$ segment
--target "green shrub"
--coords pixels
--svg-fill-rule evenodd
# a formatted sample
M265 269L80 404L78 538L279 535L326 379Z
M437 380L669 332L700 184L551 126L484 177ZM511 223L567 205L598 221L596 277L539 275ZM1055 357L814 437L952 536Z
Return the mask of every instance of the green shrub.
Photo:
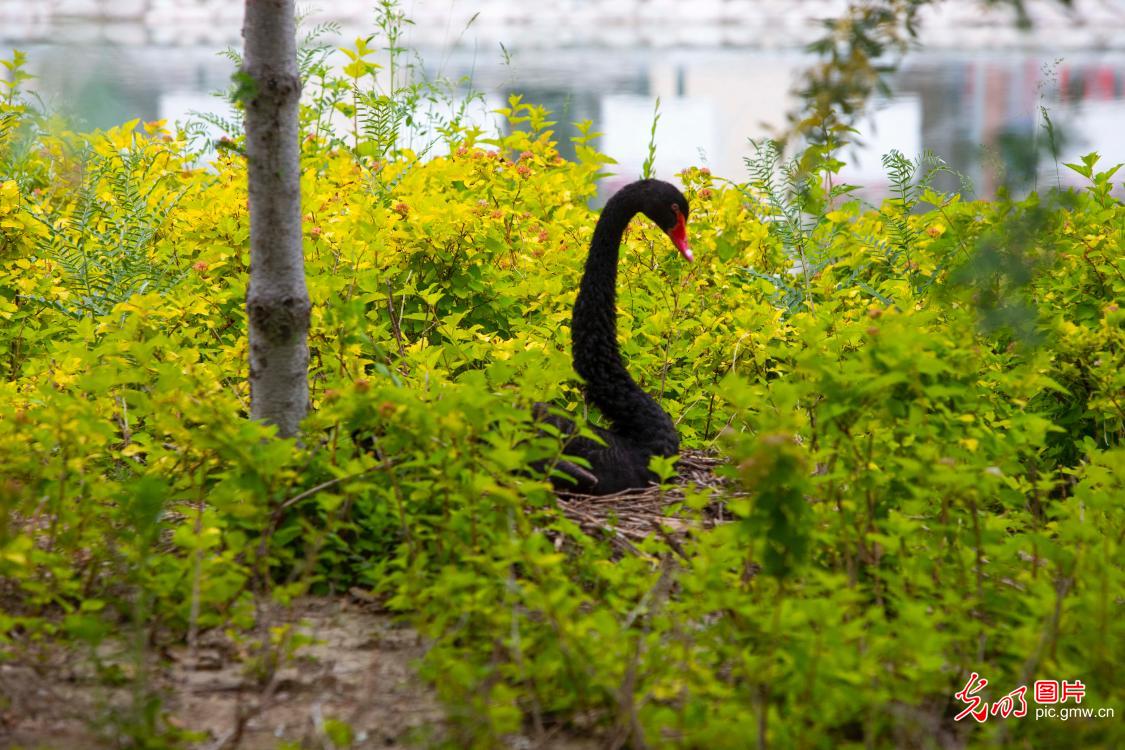
M176 639L210 626L252 627L255 599L371 586L432 641L423 669L456 719L453 746L491 747L525 726L564 725L638 747L937 747L947 743L1109 747L1122 738L1114 720L952 722L969 672L987 675L989 701L1036 679L1083 679L1087 705L1121 707L1123 646L1125 431L1125 211L1091 158L1082 165L1091 188L1064 195L977 203L912 187L915 167L892 159L904 192L871 210L830 184L838 163L826 149L805 173L766 154L747 184L730 184L696 168L683 173L697 264L683 264L661 233L640 219L628 232L619 279L622 349L635 376L675 417L686 447L720 450L737 493L724 506L730 522L698 529L676 544L656 534L624 558L559 514L546 481L526 466L559 455L558 439L539 434L528 414L539 400L581 417L584 404L567 354L569 313L596 215L588 206L607 161L583 125L574 163L559 157L546 111L515 98L503 113L518 129L496 142L447 122L448 154L423 159L381 136L351 141L317 133L324 113L306 110L303 184L307 270L314 309L310 336L313 410L301 442L266 440L270 430L247 420L245 285L248 260L245 173L236 143L203 169L186 133L157 123L90 134L55 132L16 95L0 98L0 320L0 592L0 641L11 649L39 637L99 641L118 624L133 623L149 640ZM681 510L695 512L716 498L691 494ZM312 107L342 107L339 97L314 98Z

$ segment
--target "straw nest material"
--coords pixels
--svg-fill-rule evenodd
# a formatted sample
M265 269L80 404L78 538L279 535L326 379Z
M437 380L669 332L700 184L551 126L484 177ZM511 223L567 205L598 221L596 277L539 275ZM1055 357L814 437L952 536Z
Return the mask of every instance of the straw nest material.
M636 543L654 534L661 536L679 553L679 540L695 529L710 528L729 519L725 507L726 501L741 494L730 480L716 475L715 469L726 461L713 453L685 450L676 464L678 475L669 487L652 486L639 490L629 490L605 496L595 496L558 492L558 504L564 515L591 536L608 539L613 547L620 552L639 553ZM705 492L712 498L701 513L683 508L672 508L684 500L685 491Z

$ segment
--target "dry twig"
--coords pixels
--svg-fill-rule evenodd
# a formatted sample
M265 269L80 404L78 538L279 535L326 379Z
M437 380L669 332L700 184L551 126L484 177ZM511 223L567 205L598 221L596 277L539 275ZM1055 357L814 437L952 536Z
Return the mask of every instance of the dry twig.
M725 461L716 455L697 451L685 451L677 463L678 475L671 488L651 487L641 490L630 490L603 496L558 493L558 504L564 515L588 534L609 539L612 546L620 553L640 554L636 544L655 532L671 543L684 537L696 528L709 528L725 520L724 506L727 499L741 495L727 479L717 476L714 470ZM684 500L685 490L710 491L713 501L698 515L690 511L676 510L670 513L668 509Z

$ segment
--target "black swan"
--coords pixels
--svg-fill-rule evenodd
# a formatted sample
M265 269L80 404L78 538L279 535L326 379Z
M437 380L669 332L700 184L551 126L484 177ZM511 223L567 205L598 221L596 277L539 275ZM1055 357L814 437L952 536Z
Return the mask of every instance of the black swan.
M616 278L620 245L627 225L634 216L641 212L667 233L685 259L693 260L685 232L689 206L679 189L661 180L645 179L626 185L608 200L595 227L584 272L574 308L571 326L573 367L585 383L587 397L609 421L612 429L592 428L604 443L578 435L573 421L547 414L543 406L537 406L537 417L559 429L567 438L563 454L586 459L588 470L564 459L555 466L563 475L552 478L557 489L584 494L605 495L629 489L644 488L658 479L648 468L651 456L677 456L680 440L671 418L630 376L622 360L616 336Z

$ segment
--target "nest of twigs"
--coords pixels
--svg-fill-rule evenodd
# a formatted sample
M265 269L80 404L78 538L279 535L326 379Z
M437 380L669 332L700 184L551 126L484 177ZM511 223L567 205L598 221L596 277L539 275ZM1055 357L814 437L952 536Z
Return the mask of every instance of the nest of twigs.
M716 475L715 469L726 461L715 454L698 451L684 451L676 465L678 475L670 487L653 486L639 490L629 490L605 496L596 496L562 492L557 493L559 506L565 516L591 536L607 539L618 552L639 554L636 543L654 534L663 537L674 550L680 551L679 541L693 530L712 527L727 520L726 501L741 494L728 479ZM710 495L710 502L701 512L676 507L684 500L685 490L704 491Z

